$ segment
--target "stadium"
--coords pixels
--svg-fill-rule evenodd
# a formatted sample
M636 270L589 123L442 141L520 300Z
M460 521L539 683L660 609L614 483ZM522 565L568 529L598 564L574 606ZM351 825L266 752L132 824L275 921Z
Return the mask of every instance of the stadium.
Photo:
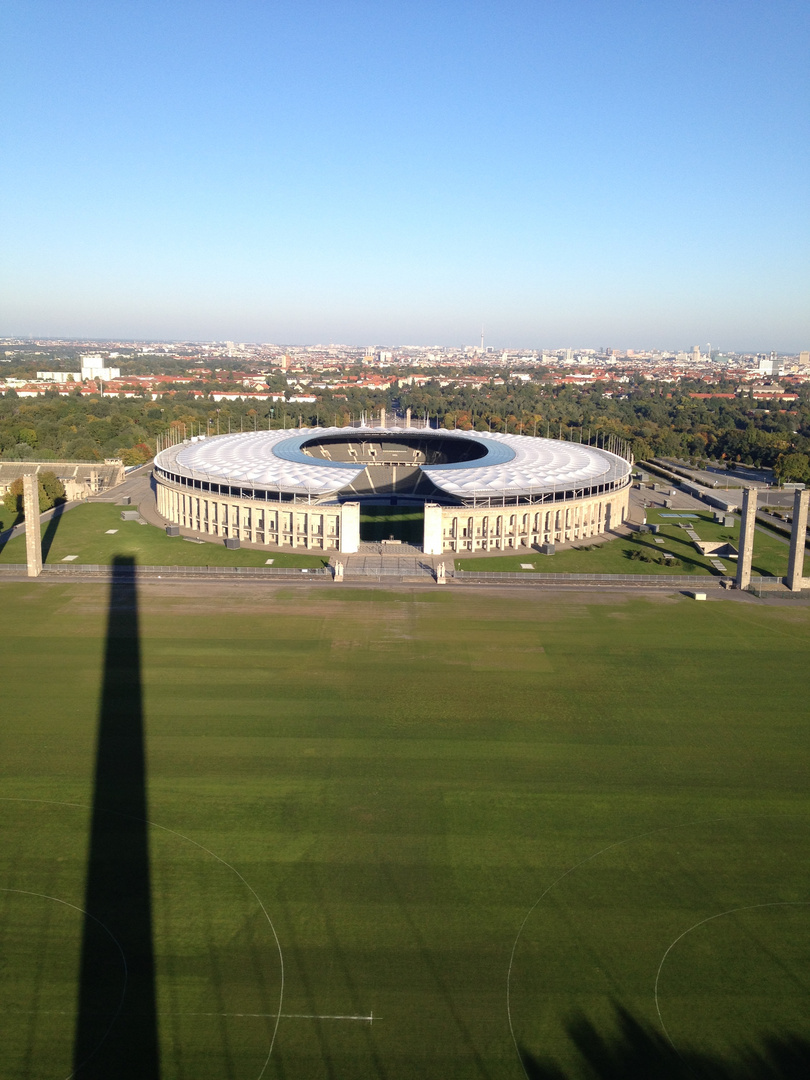
M424 508L424 553L501 551L596 537L626 519L632 460L617 442L608 449L572 442L517 435L386 424L383 415L379 426L276 430L193 438L160 450L154 464L158 511L168 522L235 546L242 541L265 546L348 553L359 551L361 505L368 504Z

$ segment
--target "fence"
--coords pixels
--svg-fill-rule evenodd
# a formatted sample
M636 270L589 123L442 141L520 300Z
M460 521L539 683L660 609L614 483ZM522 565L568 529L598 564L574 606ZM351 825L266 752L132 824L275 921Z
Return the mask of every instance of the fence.
M279 577L285 577L306 575L312 577L332 577L332 567L314 567L306 568L284 567L218 566L157 566L135 565L131 567L114 566L110 564L76 564L66 566L44 566L42 572L42 576L56 576L82 573L93 574L110 574L113 570L120 575L129 572L137 576L161 576L165 575L200 576ZM0 564L0 573L25 575L27 571L26 564Z
M718 587L733 580L726 577L707 575L593 574L527 572L465 571L447 568L447 577L460 582L520 582L540 584L562 584L567 583L598 584L602 583L669 586L690 586L697 589ZM137 566L130 568L134 576L175 576L192 577L221 576L247 578L301 577L318 578L333 578L332 566L306 568L233 566ZM344 577L388 578L435 577L435 571L429 563L418 562L410 567L392 562L387 564L345 567ZM70 576L80 574L111 574L114 566L101 564L73 564L68 566L45 566L42 571L42 577ZM764 587L783 584L786 579L770 576L752 576L749 589L753 591ZM0 575L26 576L26 564L0 564ZM117 575L128 570L120 566L115 568Z
M694 587L706 587L719 586L721 581L731 579L706 575L622 574L554 573L534 572L505 572L449 570L447 575L459 580L480 580L503 581L511 580L531 582L560 583L570 582L593 583L615 583L673 585L690 585ZM762 579L768 581L782 579Z

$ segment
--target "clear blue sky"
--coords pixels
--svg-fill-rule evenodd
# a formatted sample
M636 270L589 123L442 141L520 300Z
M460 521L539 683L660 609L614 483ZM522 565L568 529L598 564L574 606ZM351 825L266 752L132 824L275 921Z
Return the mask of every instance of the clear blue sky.
M491 345L624 347L712 345L733 349L810 349L810 4L802 0L164 0L5 0L1 13L0 334L308 342L471 344L484 324Z

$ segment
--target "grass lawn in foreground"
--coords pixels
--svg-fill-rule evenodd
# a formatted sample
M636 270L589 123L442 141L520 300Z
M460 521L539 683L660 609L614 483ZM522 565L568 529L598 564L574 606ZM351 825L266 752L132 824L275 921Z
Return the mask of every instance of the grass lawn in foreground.
M633 534L628 538L611 540L600 543L576 542L572 547L549 556L543 555L532 549L522 549L521 553L514 555L456 558L455 567L462 570L619 574L677 574L716 575L720 573L695 547L680 523L692 525L702 541L727 540L736 548L739 541L739 519L730 529L715 523L711 512L648 509L647 514L648 523L661 525L657 537L663 544L656 543L654 534ZM752 572L756 575L782 576L787 573L788 548L778 537L756 531ZM663 552L671 553L681 562L680 566L667 563L645 562L629 558L633 551L643 552L652 560L661 557ZM723 559L726 575L733 576L736 572L736 560ZM667 517L668 514L689 514L689 517Z
M808 877L810 736L806 695L810 613L804 605L773 606L748 598L695 603L680 596L479 596L472 591L251 589L196 584L140 587L138 609L144 718L148 848L161 1075L177 1080L240 1078L518 1080L525 1077L513 1042L570 1078L586 1076L567 1028L578 1014L591 1024L621 1062L639 1053L644 1031L722 1063L729 1078L743 1049L773 1038L810 1036ZM0 879L0 929L3 935L3 1076L12 1080L70 1074L95 757L108 593L101 585L0 583L4 633L0 672L4 698L0 798ZM91 1080L139 1076L110 1066L114 1037L82 1071ZM110 1002L119 1000L122 964L109 945ZM640 1027L619 1038L613 1006L625 1008ZM112 909L104 919L115 934L122 916ZM118 1025L138 1022L125 1003ZM665 1075L647 1056L648 1077ZM128 866L127 842L116 857ZM136 638L121 638L131 656Z
M121 507L104 503L87 503L69 510L55 520L53 527L48 523L41 527L43 538L43 560L47 566L59 564L66 556L76 555L75 564L109 564L117 554L132 557L141 565L220 566L265 566L268 559L273 559L272 565L308 568L328 564L328 557L242 548L235 550L226 549L222 541L194 543L179 537L168 537L163 529L150 525L121 519ZM0 552L0 563L26 563L25 540L24 535L8 542Z

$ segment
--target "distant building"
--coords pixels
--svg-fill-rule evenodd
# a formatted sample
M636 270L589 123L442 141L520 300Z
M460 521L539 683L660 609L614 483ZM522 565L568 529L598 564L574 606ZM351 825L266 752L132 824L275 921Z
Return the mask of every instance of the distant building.
M769 356L759 355L757 373L761 375L774 376L780 376L784 374L784 365L779 359L775 353L771 352Z
M120 377L120 369L104 366L103 358L97 354L88 354L80 357L81 363L81 377L82 381L93 380L111 381Z
M68 372L58 371L54 372L36 371L36 377L37 381L44 381L62 384L70 382L81 382L82 377L80 372Z
M62 384L70 382L78 382L99 380L107 382L120 378L120 368L105 367L103 358L97 354L88 354L80 357L81 367L80 372L52 372L38 371L36 375L37 381L46 381Z

